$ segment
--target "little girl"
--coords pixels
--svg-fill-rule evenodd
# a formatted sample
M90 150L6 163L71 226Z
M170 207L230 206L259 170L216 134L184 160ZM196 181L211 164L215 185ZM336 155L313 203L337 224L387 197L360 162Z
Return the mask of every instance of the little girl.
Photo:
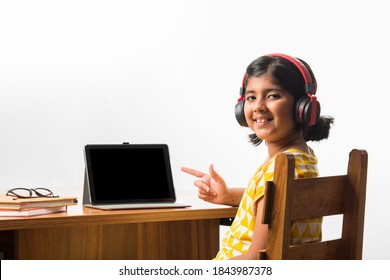
M261 57L253 61L247 68L243 81L239 99L235 109L236 117L239 124L250 128L254 133L248 136L254 145L260 145L264 140L268 152L264 161L250 180L246 188L229 188L221 176L214 169L212 164L209 168L209 174L185 167L181 170L198 178L194 183L198 190L199 198L212 203L238 206L237 214L230 228L226 233L223 239L221 248L215 259L256 259L259 251L266 247L268 226L261 223L265 182L273 179L275 158L279 153L292 153L295 157L295 168L296 178L318 177L317 159L312 149L307 145L306 141L318 141L328 138L330 128L333 123L333 118L320 115L320 105L315 96L317 85L313 72L307 63L300 59L282 54L269 54ZM317 241L321 239L322 216L315 219L295 221L292 227L291 243L301 243Z

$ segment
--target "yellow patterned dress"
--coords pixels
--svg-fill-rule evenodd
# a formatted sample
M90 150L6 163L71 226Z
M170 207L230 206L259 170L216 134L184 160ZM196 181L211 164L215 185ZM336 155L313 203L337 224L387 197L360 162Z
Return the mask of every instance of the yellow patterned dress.
M222 241L222 246L215 259L219 260L228 259L247 252L251 243L254 229L257 210L257 204L259 200L264 194L265 182L273 179L275 158L269 161L258 168L253 177L249 182L241 200L236 216L230 228L226 233ZM322 222L321 218L307 220L295 221L292 226L292 243L295 244L317 241L321 240L322 230L321 231ZM296 178L318 177L317 162L317 158L311 149L309 154L295 149L290 149L284 152L292 153L295 157L295 174Z

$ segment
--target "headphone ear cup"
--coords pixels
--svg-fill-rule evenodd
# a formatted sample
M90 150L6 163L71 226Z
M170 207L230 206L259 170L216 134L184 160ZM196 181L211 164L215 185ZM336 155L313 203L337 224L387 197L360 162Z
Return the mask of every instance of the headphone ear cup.
M235 106L235 115L237 120L240 125L244 127L248 127L248 125L245 118L244 107L245 101L243 100L241 101L239 101Z
M296 119L300 124L307 125L311 122L311 113L313 106L313 102L317 102L316 111L314 115L315 119L313 123L317 122L320 116L320 105L318 101L313 101L307 96L303 96L297 100L295 107L295 115Z

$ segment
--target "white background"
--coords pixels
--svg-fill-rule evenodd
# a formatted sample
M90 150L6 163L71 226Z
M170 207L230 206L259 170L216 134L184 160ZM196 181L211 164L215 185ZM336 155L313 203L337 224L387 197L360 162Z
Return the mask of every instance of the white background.
M322 176L345 172L349 151L353 148L367 149L369 156L369 166L366 208L364 259L390 259L389 184L390 163L387 142L389 86L390 43L387 39L390 23L386 1L375 0L367 1L329 1L197 0L89 1L85 0L47 1L0 0L0 193L19 186L52 188L59 194L81 196L84 171L83 146L89 143L167 143L170 148L175 187L179 190L193 191L193 178L180 172L181 165L205 170L211 162L231 186L244 186L266 155L264 146L254 148L247 141L247 129L239 127L234 116L234 109L245 68L255 58L271 52L281 52L302 58L314 69L319 86L317 95L322 107L322 113L334 116L336 121L329 140L310 144L317 154Z

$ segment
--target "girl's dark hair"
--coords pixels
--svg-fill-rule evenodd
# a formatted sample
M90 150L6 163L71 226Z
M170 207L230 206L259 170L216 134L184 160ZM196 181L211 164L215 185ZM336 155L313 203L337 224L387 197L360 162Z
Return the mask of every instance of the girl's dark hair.
M245 89L249 78L254 77L259 77L267 73L271 75L273 82L282 88L287 92L293 95L295 103L300 97L307 95L305 88L305 81L299 69L291 62L287 59L275 56L263 56L253 61L247 68L244 84ZM328 138L331 125L334 123L334 118L329 116L323 116L321 115L314 126L304 125L297 121L297 128L302 130L305 141L319 141ZM303 63L309 72L314 86L314 94L317 89L317 83L313 71L307 63L301 59L297 58ZM256 146L260 144L263 140L258 138L255 134L250 134L249 139L252 144Z

